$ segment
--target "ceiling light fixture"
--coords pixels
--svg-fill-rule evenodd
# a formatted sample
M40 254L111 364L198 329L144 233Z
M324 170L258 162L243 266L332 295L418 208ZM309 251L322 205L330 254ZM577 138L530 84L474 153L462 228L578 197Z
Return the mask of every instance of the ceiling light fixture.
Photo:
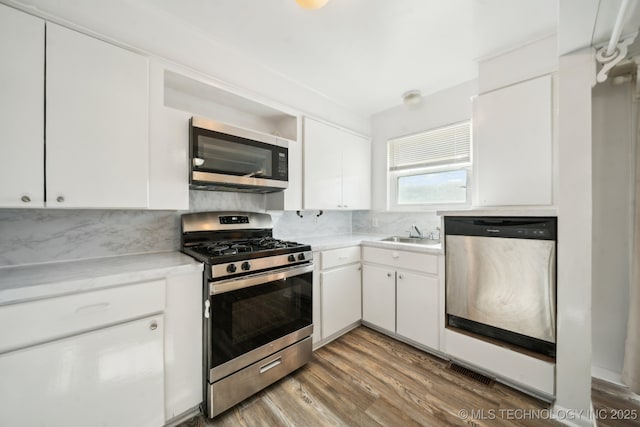
M329 0L296 0L296 3L300 6L306 9L319 9L323 7L327 4Z
M422 96L420 91L418 90L409 90L402 95L403 103L408 106L414 106L420 104L422 100Z

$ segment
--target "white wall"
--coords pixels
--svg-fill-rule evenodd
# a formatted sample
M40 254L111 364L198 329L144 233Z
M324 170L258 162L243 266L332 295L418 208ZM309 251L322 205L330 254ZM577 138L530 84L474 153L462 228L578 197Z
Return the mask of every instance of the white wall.
M383 111L372 116L371 121L372 149L372 209L377 210L385 210L387 206L387 141L391 138L407 135L470 119L471 115L471 97L477 94L477 82L474 80L433 94L424 96L420 105L413 107L409 107L402 105Z
M73 28L85 30L98 36L177 63L194 69L218 79L230 88L236 88L241 95L252 95L281 103L306 114L312 115L368 135L370 130L368 118L353 112L311 89L241 54L211 38L207 35L153 6L153 2L139 2L128 0L95 0L73 1L38 0L0 0L1 2Z
M632 223L632 182L635 127L635 112L632 103L632 83L615 86L608 81L595 87L593 91L593 246L592 331L593 347L592 374L597 377L620 382L628 317L628 309Z
M592 49L585 50L560 57L558 75L558 160L559 164L558 219L557 321L556 392L555 411L570 409L576 414L581 413L585 416L572 421L579 425L588 426L593 424L588 416L591 405L591 350L592 226L592 180L591 89L595 81L595 66Z

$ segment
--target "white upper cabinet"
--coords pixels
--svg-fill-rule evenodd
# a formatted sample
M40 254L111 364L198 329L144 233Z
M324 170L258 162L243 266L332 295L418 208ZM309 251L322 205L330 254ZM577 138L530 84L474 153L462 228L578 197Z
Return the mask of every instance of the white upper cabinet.
M42 207L44 203L44 71L45 25L44 21L0 4L0 55L2 62L0 69L0 170L0 207Z
M148 61L145 57L51 23L47 23L46 70L46 171L47 205L55 207L128 208L145 208L148 204L149 151L148 146Z
M549 74L538 78L509 86L480 95L475 100L473 106L474 197L473 204L477 206L542 205L551 205L553 201L552 86L552 79Z
M371 204L371 145L369 140L354 134L309 118L304 118L304 189L303 193L305 209L369 209Z

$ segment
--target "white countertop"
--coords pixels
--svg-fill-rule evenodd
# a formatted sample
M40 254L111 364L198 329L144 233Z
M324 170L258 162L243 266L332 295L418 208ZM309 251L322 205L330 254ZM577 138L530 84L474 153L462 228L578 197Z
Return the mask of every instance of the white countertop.
M86 291L129 283L156 279L177 274L202 271L203 265L192 258L179 252L163 252L157 253L101 258L73 261L4 267L0 268L0 305L8 304Z
M301 243L310 244L313 251L320 251L360 245L390 249L405 250L415 252L438 254L442 254L442 245L421 245L406 243L384 242L380 240L391 236L387 235L365 234L346 234L342 235L302 237L295 239Z
M482 207L480 208L473 208L461 210L449 210L437 211L436 214L440 216L504 216L508 217L521 216L529 216L533 217L538 216L548 216L550 217L557 216L557 209L553 207Z

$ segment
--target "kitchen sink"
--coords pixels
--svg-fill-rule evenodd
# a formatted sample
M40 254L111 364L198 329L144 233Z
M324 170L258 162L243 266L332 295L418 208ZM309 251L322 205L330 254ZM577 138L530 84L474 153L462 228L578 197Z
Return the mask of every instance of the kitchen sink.
M435 239L416 237L396 236L392 236L381 240L385 242L404 243L420 245L436 245L440 244L440 240Z

